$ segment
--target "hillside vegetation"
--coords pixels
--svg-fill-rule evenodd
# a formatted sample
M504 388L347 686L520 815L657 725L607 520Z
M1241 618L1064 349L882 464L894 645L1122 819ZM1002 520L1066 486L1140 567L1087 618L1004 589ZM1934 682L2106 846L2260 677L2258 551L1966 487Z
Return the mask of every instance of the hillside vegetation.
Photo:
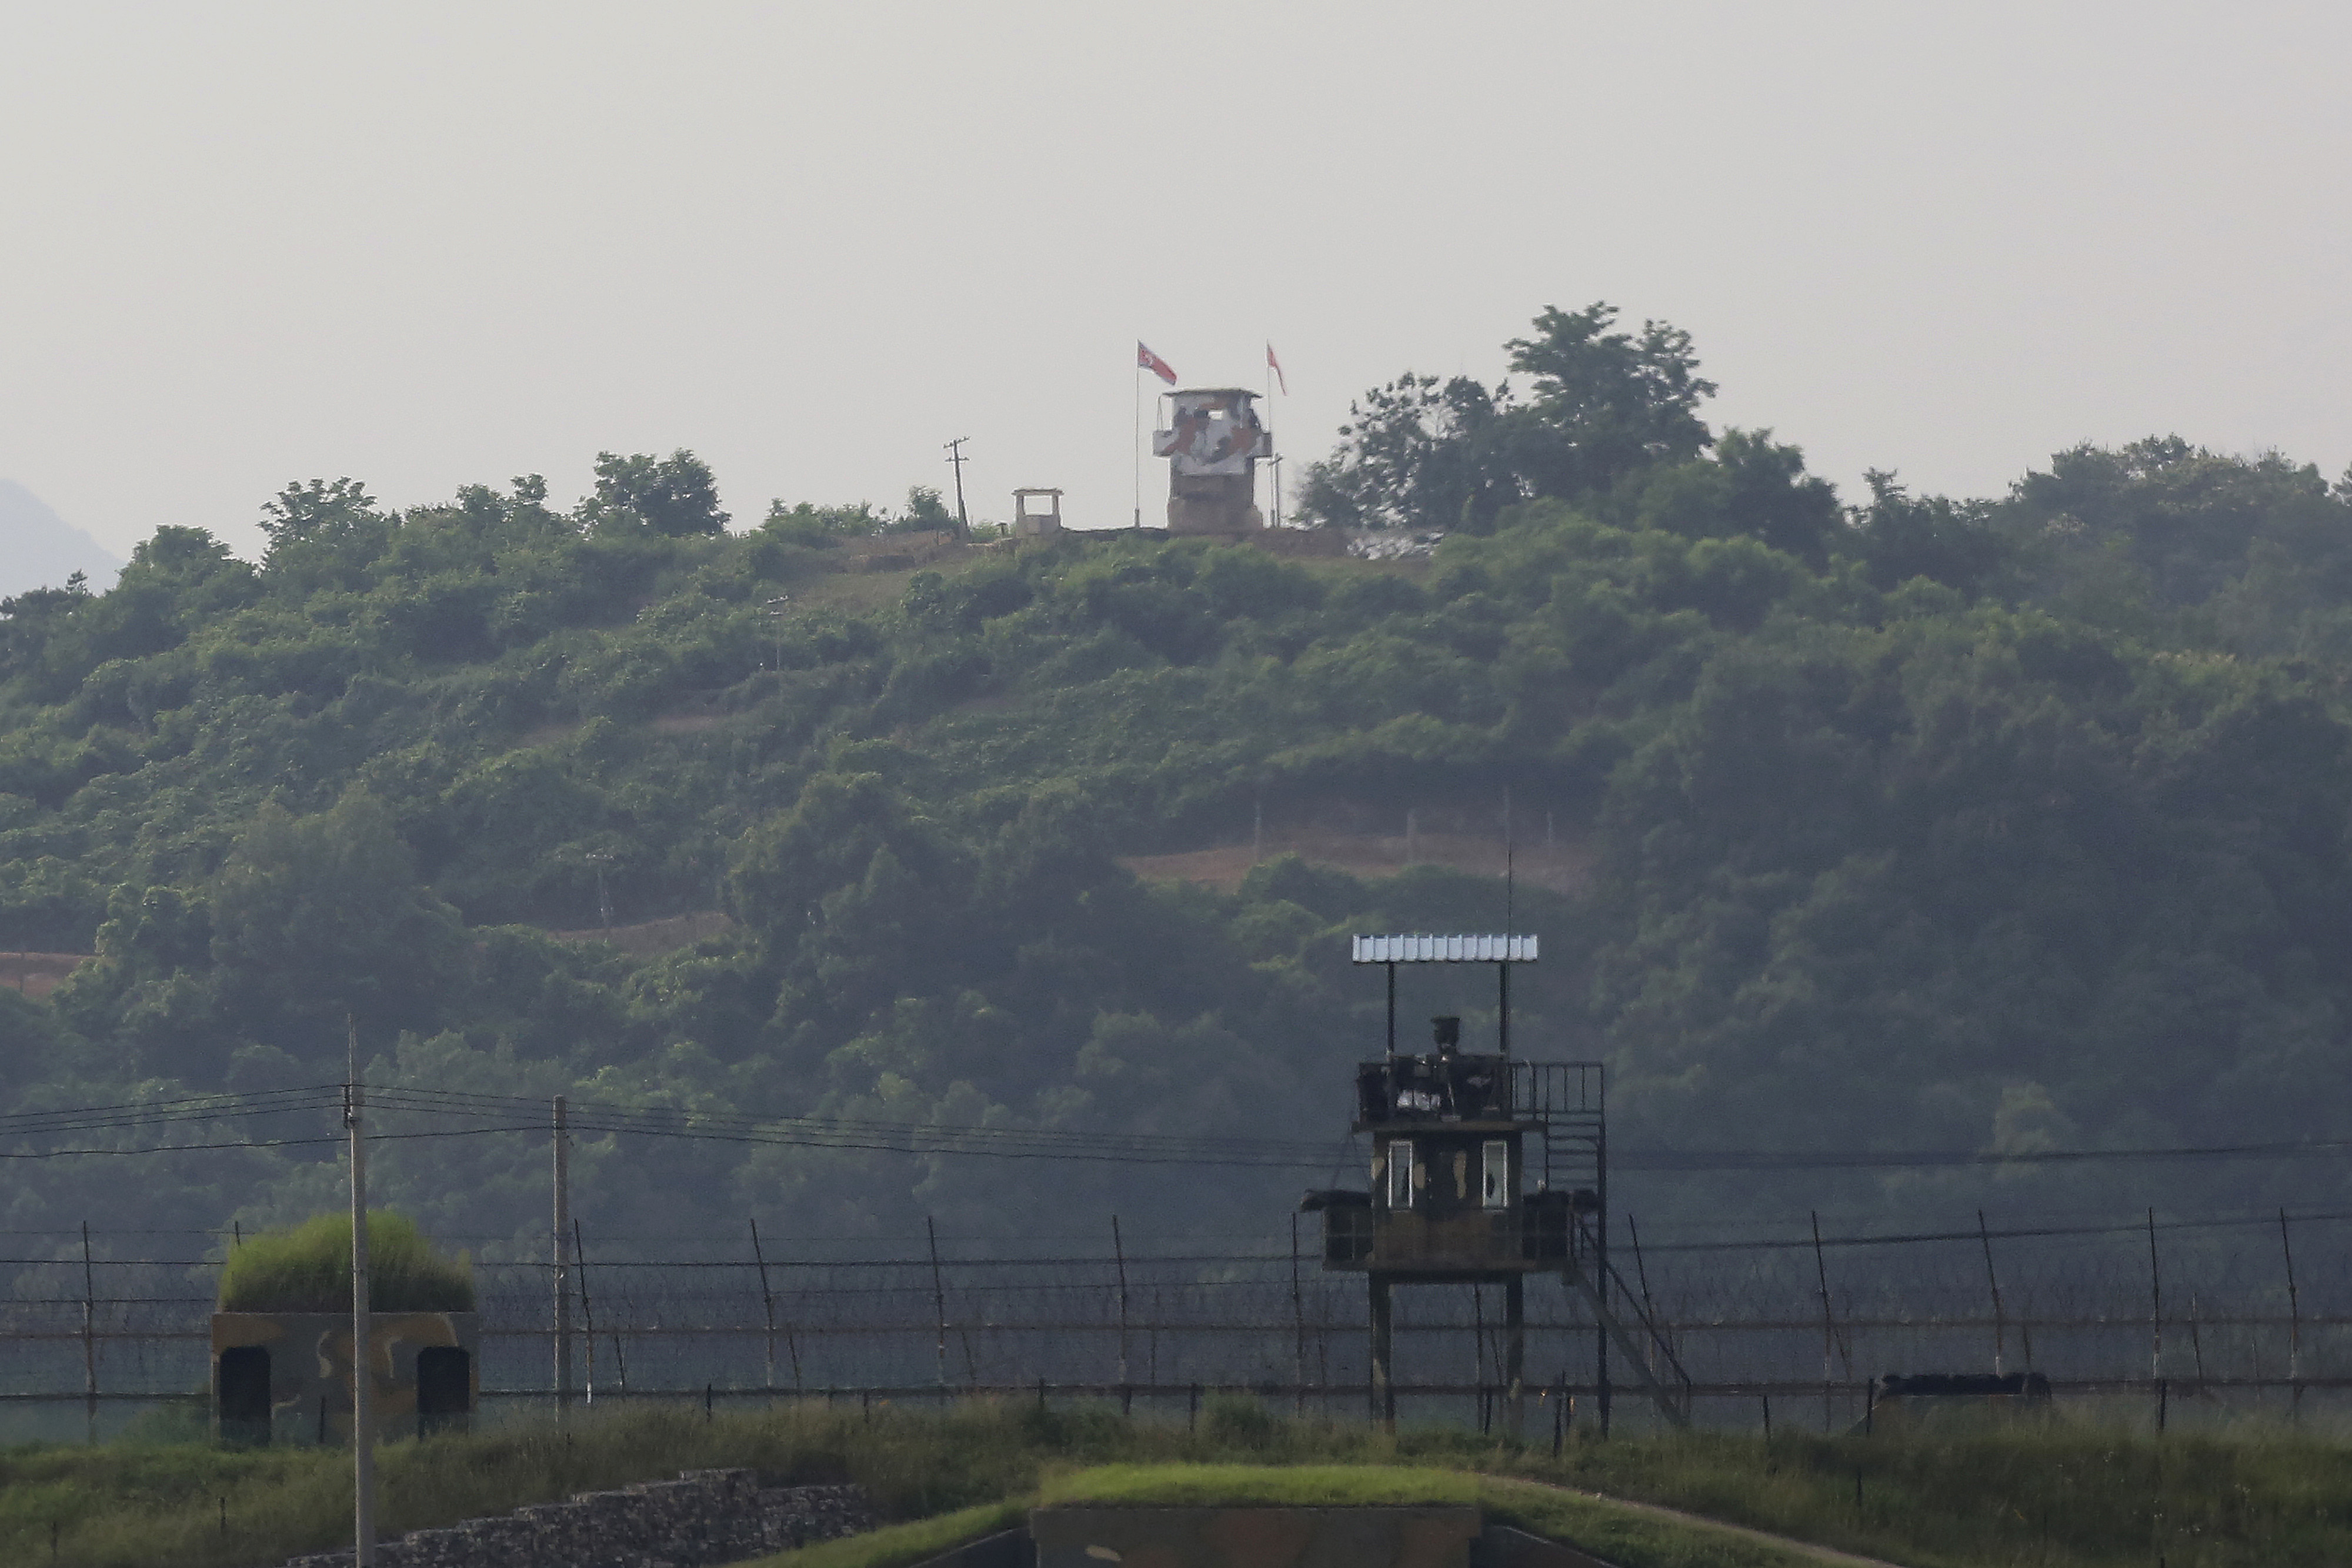
M1292 858L1259 865L1235 891L1138 881L1118 859L1246 840L1252 818L1398 826L1409 809L1460 830L1555 833L1591 868L1579 892L1517 889L1515 920L1549 944L1521 998L1528 1049L1610 1060L1616 1138L1628 1145L2033 1149L2338 1136L2352 986L2352 492L2284 458L2220 456L2170 437L2063 453L1996 501L1915 497L1884 473L1849 507L1769 431L1709 431L1690 342L1668 327L1618 332L1602 308L1545 314L1514 351L1525 390L1410 377L1369 396L1308 494L1325 521L1450 530L1426 563L1289 559L1253 547L1120 533L916 561L917 531L866 572L840 569L940 518L919 492L904 516L798 504L733 532L691 455L604 458L595 494L562 511L534 478L395 513L345 479L291 487L267 508L268 554L248 564L196 527L160 527L105 595L47 589L0 604L0 948L97 952L44 1004L0 991L0 1092L14 1110L338 1079L352 1016L378 1081L758 1112L1300 1139L1342 1131L1346 1064L1376 1041L1378 992L1345 963L1349 930L1497 928L1504 891L1493 879L1427 867L1366 879ZM1097 1205L1166 1228L1271 1229L1294 1175L1091 1172L1074 1212L1067 1168L709 1143L629 1154L604 1139L582 1151L580 1209L606 1228L672 1230L680 1194L714 1214L789 1208L808 1235L1094 1223ZM8 1226L135 1214L154 1224L289 1219L318 1207L331 1169L302 1148L39 1163L7 1191ZM386 1152L387 1198L452 1236L540 1224L545 1150L485 1137ZM1748 1201L1982 1202L1978 1176L1738 1184ZM650 958L548 936L604 922L722 910L730 931ZM2337 1184L2333 1169L2233 1166L2199 1189L2248 1200ZM1486 976L1414 990L1411 1009L1483 1014ZM1693 1180L1656 1201L1696 1208L1731 1193ZM2088 1176L2067 1174L2074 1201L2139 1193ZM2004 1202L2061 1178L2010 1173Z

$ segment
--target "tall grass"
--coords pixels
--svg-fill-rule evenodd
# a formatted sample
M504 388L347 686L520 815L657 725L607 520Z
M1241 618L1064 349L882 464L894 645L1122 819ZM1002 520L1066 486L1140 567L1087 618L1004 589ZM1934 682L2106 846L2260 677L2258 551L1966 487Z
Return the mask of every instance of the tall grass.
M347 1213L320 1215L291 1229L259 1233L231 1251L219 1278L219 1309L225 1311L333 1311L350 1309L352 1298L352 1222ZM413 1220L392 1211L371 1211L368 1215L370 1310L390 1311L470 1311L476 1301L470 1261L463 1253L454 1259L442 1258Z
M1570 1443L1562 1456L1446 1428L1389 1436L1363 1426L1289 1421L1230 1397L1211 1403L1198 1426L1127 1419L1106 1406L1044 1407L1032 1400L934 1409L831 1410L820 1404L706 1417L700 1408L639 1407L576 1417L565 1430L546 1422L391 1444L381 1451L382 1511L387 1530L406 1531L709 1466L750 1465L798 1483L855 1480L868 1489L887 1520L915 1521L1029 1497L1080 1467L1127 1464L1362 1465L1476 1472L1542 1486L1486 1486L1481 1500L1531 1528L1621 1529L1622 1514L1595 1513L1561 1486L1653 1502L1925 1568L1982 1568L2022 1563L2085 1568L2248 1568L2352 1564L2352 1447L2335 1438L2268 1425L2158 1439L2080 1421L1975 1434L1836 1437L1704 1434ZM191 1445L32 1447L0 1453L0 1563L47 1563L55 1522L59 1568L245 1568L349 1541L349 1455L331 1450L233 1450ZM1767 1548L1695 1549L1636 1531L1618 1535L1612 1560L1653 1564L1769 1561ZM1268 1498L1331 1483L1302 1473Z

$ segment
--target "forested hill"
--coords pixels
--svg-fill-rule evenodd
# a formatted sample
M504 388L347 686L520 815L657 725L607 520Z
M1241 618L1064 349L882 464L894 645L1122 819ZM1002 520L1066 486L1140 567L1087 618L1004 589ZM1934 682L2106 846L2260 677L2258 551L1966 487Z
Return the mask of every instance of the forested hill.
M193 527L159 528L109 592L37 591L0 604L0 949L98 952L44 1003L0 991L0 1090L12 1111L338 1080L351 1017L376 1082L758 1113L1288 1141L1343 1132L1348 1064L1377 1043L1378 992L1345 963L1349 931L1498 927L1497 881L1427 866L1365 881L1290 857L1259 865L1238 891L1138 881L1118 859L1247 838L1251 825L1445 823L1496 833L1507 790L1524 839L1540 820L1591 869L1570 894L1517 889L1516 920L1548 943L1521 995L1521 1048L1609 1060L1621 1149L2041 1150L2275 1141L2352 1134L2333 1089L2350 1070L2352 497L2286 458L2220 457L2170 438L2063 454L1994 502L1912 497L1886 475L1850 508L1767 432L1711 432L1689 342L1667 327L1620 333L1600 309L1547 313L1513 350L1524 389L1407 377L1370 395L1309 493L1325 522L1448 531L1432 559L1378 563L1120 533L989 551L940 545L934 497L899 515L797 505L732 532L692 457L605 458L593 496L559 510L535 479L394 513L347 481L295 486L269 504L258 566ZM1157 1228L1266 1232L1320 1172L980 1160L591 1138L575 1165L591 1224L645 1235L785 1211L807 1235L1090 1227L1111 1207ZM1638 1206L1946 1208L2327 1200L2340 1166L2322 1161L1626 1179ZM333 1168L304 1146L14 1163L3 1225L216 1225L300 1215L328 1200ZM509 1134L386 1146L391 1198L451 1234L517 1233L543 1221L544 1143ZM650 958L548 934L601 923L599 887L621 921L723 908L731 931ZM1422 977L1406 1007L1492 1025L1479 975L1452 993ZM257 1140L332 1131L254 1119Z

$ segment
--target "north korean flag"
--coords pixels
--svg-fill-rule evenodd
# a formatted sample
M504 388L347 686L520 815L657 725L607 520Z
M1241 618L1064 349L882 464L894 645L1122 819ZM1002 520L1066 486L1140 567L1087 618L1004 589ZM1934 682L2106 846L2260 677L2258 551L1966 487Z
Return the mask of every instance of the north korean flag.
M1139 368L1150 370L1168 384L1174 385L1179 378L1174 369L1139 340L1137 346L1137 364Z

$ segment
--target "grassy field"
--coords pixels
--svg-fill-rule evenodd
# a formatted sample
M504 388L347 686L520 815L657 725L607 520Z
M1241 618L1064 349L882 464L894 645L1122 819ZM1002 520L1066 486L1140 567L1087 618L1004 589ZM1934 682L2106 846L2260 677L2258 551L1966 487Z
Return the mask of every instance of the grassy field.
M1089 1486L1139 1499L1212 1485L1275 1501L1368 1488L1469 1487L1499 1515L1643 1568L1777 1563L1778 1554L1715 1542L1695 1557L1689 1542L1558 1488L1646 1500L1924 1568L1979 1568L2017 1563L2214 1568L2352 1563L2352 1444L2268 1426L2161 1440L2063 1419L2042 1427L1945 1436L1686 1436L1572 1444L1561 1458L1452 1430L1382 1434L1278 1418L1247 1399L1213 1399L1198 1426L1125 1420L1100 1407L1045 1408L1024 1402L939 1411L789 1409L705 1418L701 1410L639 1409L575 1420L568 1433L537 1424L387 1446L380 1467L385 1529L401 1531L707 1466L750 1465L803 1482L857 1480L908 1532L798 1554L795 1568L885 1568L1037 1496L1076 1500ZM223 1449L197 1444L118 1444L93 1448L49 1445L0 1452L0 1563L48 1563L53 1528L59 1568L248 1568L348 1539L348 1457L334 1452ZM1165 1466L1283 1467L1225 1474ZM938 1516L983 1510L955 1524Z

